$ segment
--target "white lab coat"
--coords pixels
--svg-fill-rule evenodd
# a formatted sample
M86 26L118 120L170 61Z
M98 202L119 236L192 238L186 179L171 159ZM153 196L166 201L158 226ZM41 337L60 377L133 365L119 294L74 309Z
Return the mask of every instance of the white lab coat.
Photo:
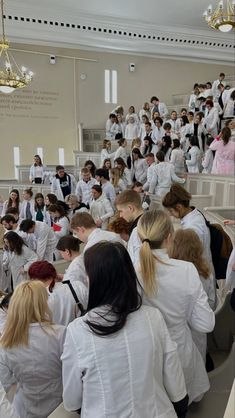
M57 242L57 239L54 231L47 225L43 222L37 221L35 221L35 229L34 234L36 238L36 252L38 256L39 260L45 260L49 262L53 262L53 253L55 250Z
M202 173L205 173L210 174L212 170L213 162L214 158L213 151L211 149L207 149L205 153L205 155L202 161L203 170Z
M147 172L147 181L144 183L143 188L144 191L148 191L153 177L154 176L154 172L156 164L157 163L153 163L148 167Z
M95 222L99 219L103 220L102 221L102 225L101 228L105 230L107 228L109 220L114 214L114 211L112 207L110 202L105 195L105 194L102 193L100 197L97 199L92 199L91 203L90 204L90 213Z
M232 291L235 287L235 269L234 271L232 267L235 263L235 247L234 247L230 256L227 267L226 274L226 288L228 291Z
M56 195L58 200L64 201L64 198L62 190L60 184L60 179L55 176L52 181L51 188L51 192L55 194ZM67 180L70 185L71 189L70 194L74 194L75 192L76 186L76 182L75 177L71 174L66 174L66 176Z
M80 269L82 259L82 255L80 254L72 260L68 267L65 271L63 278L63 281L68 280L73 283L74 281L78 281L79 279L79 267Z
M151 114L150 110L146 110L142 108L141 110L140 108L139 114L139 118L141 122L142 120L142 116L146 115L148 118L149 119L151 118Z
M90 204L90 202L92 198L91 190L94 185L97 184L96 179L92 178L90 180L86 182L83 179L79 180L76 186L75 194L78 198L78 200L86 204Z
M139 263L139 253L141 245L141 242L139 236L137 232L137 227L135 227L132 231L127 244L127 250L129 254L131 259L134 266L137 266Z
M162 126L159 128L155 126L153 130L152 136L151 137L153 141L158 147L158 152L160 149L160 148L162 141L161 141L163 136L165 135L165 131Z
M65 336L66 328L62 326L56 325L49 327L43 324L33 323L29 327L29 342L28 346L21 346L14 348L0 350L0 379L5 390L8 391L13 383L18 383L18 389L14 398L14 405L20 418L45 418L62 402L62 387L61 364L60 357L62 353Z
M61 229L57 231L57 230L54 231L57 241L58 242L60 238L69 234L70 230L70 223L67 217L65 216L62 217L55 221L53 223L61 228Z
M201 153L200 149L196 146L192 146L189 151L190 159L186 159L186 163L188 170L189 173L199 173L200 169L201 161Z
M210 387L208 378L201 355L192 340L190 328L203 333L207 333L213 330L215 322L215 318L213 312L208 304L207 297L196 269L193 264L185 261L170 259L167 254L165 249L154 250L153 254L163 261L162 262L156 261L156 279L157 287L156 294L149 296L143 293L143 303L158 308L162 313L167 325L172 340L177 343L179 355L184 373L185 381L190 403L206 392ZM140 279L142 283L141 274Z
M71 322L77 317L82 314L77 306L74 298L68 284L61 282L56 282L52 290L52 293L50 293L48 288L48 305L52 313L53 323L66 326ZM76 281L71 283L78 298L82 305L85 310L87 309L88 295L88 291L86 286L80 281Z
M227 84L228 83L224 80L221 81L218 79L214 81L212 85L212 94L214 98L214 99L218 100L218 99L220 95L220 91L218 90L218 86L219 84L223 84L225 87Z
M163 102L159 102L158 105L159 113L161 118L166 118L168 114L168 110L166 104ZM153 106L151 113L151 119L153 115L153 111L155 106Z
M19 416L16 412L14 408L8 400L6 396L6 394L2 385L0 381L0 417L3 418L19 418Z
M135 121L135 122L138 126L139 122L139 118L137 114L138 113L128 113L125 118L126 123L128 124L128 121L130 117L133 117Z
M172 133L173 131L176 135L177 134L180 132L181 125L181 123L180 119L172 120L173 119L168 119L166 122L170 124L172 129Z
M114 157L114 161L118 158L122 158L126 165L127 161L127 155L126 148L122 146L119 146L115 153Z
M120 178L118 181L117 187L116 185L115 187L113 183L113 185L115 190L115 193L118 194L125 190L126 190L127 186L126 188L126 185L122 179Z
M104 147L101 151L101 158L100 167L103 167L103 164L106 159L110 159L112 161L113 157L114 159L115 152L111 153L112 152L107 152L109 151L105 148ZM79 180L81 181L77 183L79 183L81 182L85 183L84 182L83 180ZM76 189L77 191L78 184L77 184ZM75 194L77 194L76 192L75 190Z
M13 285L14 290L16 286L24 280L24 276L20 271L22 267L24 268L24 272L27 272L29 268L32 263L38 260L38 258L37 254L30 249L30 248L25 245L23 245L21 255L17 255L15 252L5 251L4 252L3 268L6 270L10 269L12 275Z
M188 228L192 229L196 232L200 239L202 243L204 251L204 255L207 260L211 263L212 259L210 247L210 233L209 229L206 224L203 215L195 208L189 213L181 219L181 225L182 229L188 229Z
M91 332L86 322L87 319L96 321L100 321L100 315L104 315L107 307L97 308L88 313L85 317L75 320L68 328L62 357L63 371L63 397L65 408L71 411L81 408L81 418L127 417L170 418L176 418L176 414L171 403L184 398L186 393L182 371L176 350L176 345L171 341L164 321L159 311L142 305L139 310L129 314L125 325L121 331L106 337L100 337Z
M218 110L216 107L212 107L208 113L208 109L206 109L205 114L204 125L206 128L206 130L210 129L210 133L214 138L218 133L218 129L219 115Z
M34 182L35 177L43 179L42 180L42 181L44 180L45 172L46 167L42 165L43 166L38 166L32 165L30 168L29 180L30 182Z
M184 138L181 139L181 143L185 152L188 150L189 144L188 138L186 138L185 135L188 134L193 135L194 133L194 123L190 123L185 126L184 137ZM203 151L203 145L202 138L202 134L206 135L207 133L207 132L203 124L204 123L199 123L198 126L198 135L197 135L199 147L202 153Z
M140 158L136 160L133 160L132 164L131 173L131 177L133 182L135 176L136 181L141 182L143 185L146 181L147 177L147 170L148 166L147 163L144 158Z
M24 200L21 203L20 211L19 216L19 217L21 220L26 219L26 210L27 204L29 201L30 205L30 211L32 216L32 220L34 217L35 207L35 203L34 199L32 199L28 201Z
M184 152L183 150L179 148L174 148L176 149L172 149L170 160L171 164L174 166L174 170L176 174L184 174L185 172L185 168L184 163L185 161Z
M138 137L139 129L138 125L135 123L128 123L125 129L125 138L129 140L132 140Z
M193 92L190 96L188 105L189 111L195 112L195 108L198 107L197 98L198 100L199 95L195 95Z
M122 175L122 179L127 187L130 186L131 186L132 182L131 177L131 171L126 167L125 167Z
M232 89L226 90L226 97L224 102L223 117L224 118L234 118L234 100L231 99L231 94L234 90L234 88L230 88Z
M116 198L116 193L114 188L110 181L108 181L102 184L102 191L106 196L107 198L110 202L113 209L114 209L115 205L114 203Z
M5 201L4 201L1 214L1 217L5 216L6 213L8 208L8 199ZM21 211L22 203L20 201L19 206L19 214Z
M173 182L178 182L176 183L184 184L185 183L185 179L177 176L174 171L174 167L171 163L167 162L161 162L155 165L153 174L149 189L150 194L154 193L158 196L164 196L170 189Z
M46 210L46 206L45 205L42 211L43 217L43 223L48 224L46 225L51 226L51 218L47 209ZM38 212L34 211L33 218L34 221L36 221L36 217L37 213Z

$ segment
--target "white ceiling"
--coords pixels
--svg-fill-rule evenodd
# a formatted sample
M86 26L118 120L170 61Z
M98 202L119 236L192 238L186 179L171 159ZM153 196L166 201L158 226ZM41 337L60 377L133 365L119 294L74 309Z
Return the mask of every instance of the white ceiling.
M209 2L215 7L217 0L69 0L5 0L6 28L8 36L16 42L33 43L37 44L73 47L112 49L119 51L159 55L174 55L182 58L186 57L214 61L232 62L233 56L233 48L229 44L233 43L233 33L224 34L209 28L205 22L202 15ZM66 23L75 25L76 28L66 27ZM14 16L18 16L18 21L14 20ZM21 21L20 17L24 17L26 21ZM37 19L43 19L40 25ZM56 27L54 21L60 22ZM115 32L121 30L121 35ZM26 18L31 18L27 23ZM60 26L63 21L65 26ZM78 30L77 25L82 25ZM123 36L123 31L128 32ZM32 19L37 20L33 24ZM49 21L54 22L50 26ZM11 21L8 16L12 16ZM42 22L46 20L47 24Z

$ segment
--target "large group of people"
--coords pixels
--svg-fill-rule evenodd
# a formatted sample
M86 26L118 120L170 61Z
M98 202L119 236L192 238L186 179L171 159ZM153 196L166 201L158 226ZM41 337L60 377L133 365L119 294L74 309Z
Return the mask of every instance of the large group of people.
M106 123L106 133L99 168L90 159L82 166L78 181L59 164L50 180L51 193L33 193L32 187L25 188L21 197L17 188L12 189L0 212L0 415L12 418L47 418L63 400L66 410L80 412L83 418L146 416L150 418L185 418L190 404L201 400L210 387L207 371L213 370L213 360L207 350L207 334L213 330L215 323L214 313L218 304L214 261L212 256L210 230L202 213L190 205L191 195L184 187L186 171L198 173L204 167L207 173L233 174L235 145L231 131L234 127L233 115L229 115L229 121L219 117L218 108L221 104L221 85L224 78L220 74L220 79L212 84L195 86L194 97L190 96L189 111L182 109L179 119L175 111L169 118L166 105L153 96L137 114L132 105L125 117L122 106L114 110ZM37 154L30 170L30 182L41 185L45 178L45 167ZM228 266L227 277L230 287L235 269L233 250ZM155 193L161 200L163 210L151 209L151 197ZM57 261L61 259L70 262L63 274L56 271ZM13 404L9 403L5 395L14 385L15 389ZM119 140L119 148L111 152L113 139ZM172 217L181 221L175 232ZM132 140L131 153L127 152L127 140ZM234 99L231 91L226 105ZM206 107L203 111L201 101Z

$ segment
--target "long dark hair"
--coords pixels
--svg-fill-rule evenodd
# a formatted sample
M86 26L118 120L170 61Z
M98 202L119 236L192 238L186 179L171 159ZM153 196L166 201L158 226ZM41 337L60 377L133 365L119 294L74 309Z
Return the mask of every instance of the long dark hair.
M84 255L84 262L86 271L89 278L89 295L87 311L100 307L109 306L105 314L100 315L101 321L87 320L87 324L94 333L100 336L106 336L117 332L123 328L130 313L140 309L142 302L141 297L137 289L137 276L129 255L127 251L123 245L117 242L106 242L104 241L96 244L87 250Z
M35 194L34 200L35 204L34 203L34 208L36 212L39 210L43 210L45 206L44 199L44 197L42 193L39 192ZM43 201L42 205L40 205L37 203L37 199L42 197Z
M10 194L13 193L17 194L16 205L17 209L19 209L20 200L19 191L16 189L12 189L10 193ZM9 194L9 196L7 205L7 209L13 206L12 205L13 202L10 196Z
M39 166L43 166L43 164L41 158L37 153L35 156L34 154L34 158L40 159L39 160ZM34 164L35 168L37 165L35 162Z
M163 151L166 156L167 152L171 147L172 141L170 136L166 135L164 136L163 136L162 140L163 142L161 150Z
M138 159L142 159L144 158L139 149L140 148L133 148L132 151L132 162L134 162L133 154L134 154L138 155Z
M25 245L27 246L23 240L17 233L13 231L10 231L4 235L4 239L7 239L9 244L9 249L12 253L14 251L17 255L21 255L23 246Z
M150 136L146 136L145 138L144 136L144 141L148 140L149 141L149 145L146 145L145 143L143 151L143 156L147 156L145 155L149 153L153 151L152 150L154 143L151 137Z
M90 171L91 174L93 178L95 177L96 167L93 161L91 160L87 160L84 165L84 167L86 167L90 165L91 166Z

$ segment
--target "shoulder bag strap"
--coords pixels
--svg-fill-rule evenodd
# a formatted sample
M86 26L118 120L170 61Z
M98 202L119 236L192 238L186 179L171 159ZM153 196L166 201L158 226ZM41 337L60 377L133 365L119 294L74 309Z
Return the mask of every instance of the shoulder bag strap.
M85 313L84 307L83 306L79 300L75 291L70 281L71 280L65 280L67 281L62 281L63 284L67 284L69 287L71 292L78 307L81 312L81 316L83 316Z

